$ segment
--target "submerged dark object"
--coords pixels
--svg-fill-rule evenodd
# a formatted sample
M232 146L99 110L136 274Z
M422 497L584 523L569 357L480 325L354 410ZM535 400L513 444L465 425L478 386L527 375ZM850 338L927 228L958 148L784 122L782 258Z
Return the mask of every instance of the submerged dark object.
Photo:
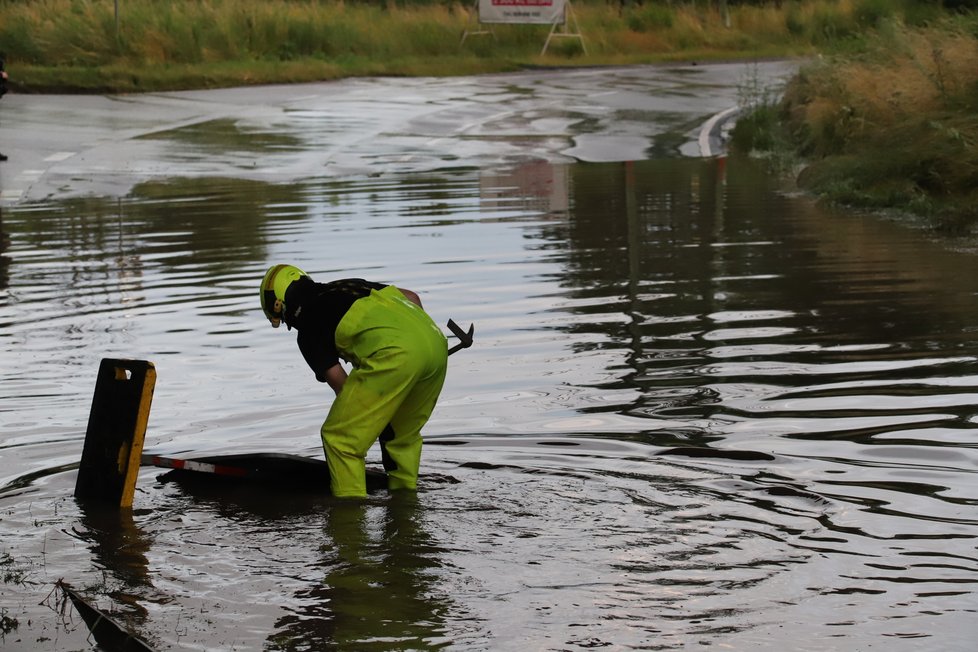
M159 479L215 485L247 485L287 491L300 491L327 494L331 485L327 461L295 455L279 453L250 453L246 454L223 455L196 457L186 459L154 455L143 455L143 464L172 469ZM387 476L383 471L367 469L366 474L367 491L387 489Z
M676 447L670 449L664 450L657 453L659 455L665 455L691 457L724 459L746 461L772 461L777 458L769 454L755 451L733 450L725 450L713 449L705 447Z
M108 652L153 652L151 647L137 636L118 623L106 612L88 603L82 596L63 581L59 581L56 586L67 596L71 603L81 616L99 647Z

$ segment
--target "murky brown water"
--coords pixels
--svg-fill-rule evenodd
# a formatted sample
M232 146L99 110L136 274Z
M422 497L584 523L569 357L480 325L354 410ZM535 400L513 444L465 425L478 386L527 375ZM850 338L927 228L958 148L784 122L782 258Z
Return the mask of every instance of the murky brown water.
M283 185L207 180L140 186L130 198L25 205L3 210L0 266L0 614L19 623L1 638L4 650L88 650L87 630L75 614L56 614L52 585L61 577L121 617L157 649L260 650L571 650L590 649L967 650L978 633L978 408L978 262L894 223L815 209L808 200L784 194L749 162L687 159L605 164L524 164L507 173L464 170L413 176ZM318 278L357 274L418 289L437 321L476 322L476 346L453 356L442 401L427 431L422 486L415 500L379 495L359 506L286 495L229 495L156 480L163 470L143 469L131 516L80 508L71 496L98 364L103 356L152 359L159 374L145 450L162 454L273 451L319 456L318 429L330 396L303 365L290 332L270 330L258 309L256 287L267 264L294 261Z

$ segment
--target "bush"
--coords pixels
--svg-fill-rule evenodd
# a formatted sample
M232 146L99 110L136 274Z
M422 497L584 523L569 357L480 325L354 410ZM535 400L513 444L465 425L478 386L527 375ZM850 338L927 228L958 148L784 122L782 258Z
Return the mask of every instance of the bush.
M656 29L667 29L672 27L675 21L675 15L673 10L669 7L657 4L649 4L628 11L626 15L626 20L628 27L634 31L642 33L652 31Z
M923 215L939 217L938 227L944 229L963 229L974 217L978 203L978 51L978 40L964 32L965 19L922 30L893 29L867 41L867 51L851 56L837 56L804 68L787 86L781 107L800 151L814 159L801 181L817 193L860 206L910 208Z
M855 35L858 31L858 27L852 15L843 11L838 7L830 5L819 5L812 17L812 37L815 43L824 43L835 41Z
M861 27L866 28L875 28L879 26L883 20L896 16L898 12L898 6L894 0L861 0L854 8L853 15L856 23Z

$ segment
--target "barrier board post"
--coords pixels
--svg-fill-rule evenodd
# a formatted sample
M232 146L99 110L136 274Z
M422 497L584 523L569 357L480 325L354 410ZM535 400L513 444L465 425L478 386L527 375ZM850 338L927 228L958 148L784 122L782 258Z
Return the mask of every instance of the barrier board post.
M480 0L474 0L472 10L466 29L463 34L461 39L460 46L464 44L468 36L483 35L491 35L495 41L496 36L490 25L487 30L482 23L479 8ZM468 28L473 26L478 29L471 30Z
M99 368L74 495L78 500L90 500L125 508L132 507L136 480L141 462L141 456L156 378L155 368L152 362L135 360L103 359Z
M552 26L549 34L541 52L541 56L545 54L552 39L556 37L564 37L577 38L585 55L587 55L586 47L575 16L572 8L570 0L565 0L563 20L559 23L555 21ZM569 26L573 23L573 31L569 31Z

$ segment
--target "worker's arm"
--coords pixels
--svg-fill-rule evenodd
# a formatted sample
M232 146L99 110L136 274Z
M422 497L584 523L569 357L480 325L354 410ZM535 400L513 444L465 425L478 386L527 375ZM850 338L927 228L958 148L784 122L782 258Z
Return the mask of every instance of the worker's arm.
M325 375L326 381L338 396L347 378L347 373L340 363L338 363L327 369Z

